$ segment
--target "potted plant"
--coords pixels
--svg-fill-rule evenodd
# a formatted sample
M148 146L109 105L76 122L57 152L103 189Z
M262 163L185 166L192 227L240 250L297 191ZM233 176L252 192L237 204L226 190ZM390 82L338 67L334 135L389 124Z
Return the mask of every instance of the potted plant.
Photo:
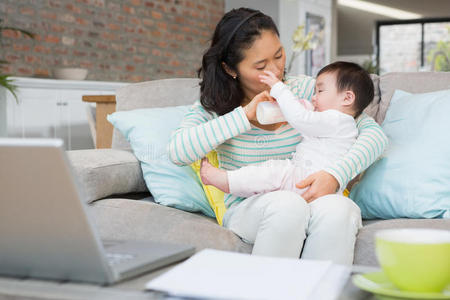
M450 43L447 38L447 40L442 40L437 43L435 47L429 52L427 57L428 61L431 65L431 71L435 71L448 72L450 71ZM450 26L447 26L448 33L450 34Z
M18 103L18 98L15 91L17 87L13 84L13 80L9 78L11 75L2 73L1 67L9 63L0 57L0 89L2 87L13 94ZM6 96L4 100L0 93L0 137L7 135L7 125L6 104ZM0 46L1 44L1 40L3 31L8 30L12 30L21 33L30 38L34 38L34 34L28 31L15 27L5 26L2 19L0 19Z
M361 67L365 70L370 74L379 74L380 70L378 66L377 62L370 58L368 59L363 61L361 65Z
M304 32L305 26L301 25L297 27L292 36L293 45L292 48L292 52L293 52L288 64L287 73L289 74L292 68L293 64L293 62L303 51L316 49L315 48L316 46L312 41L314 37L314 33L313 32L309 32L309 33L305 35L305 30Z
M12 93L17 101L18 99L16 93L15 94L16 87L13 83L13 80L9 78L12 75L8 74L2 74L0 68L0 86L2 86ZM0 19L0 43L1 41L3 31L7 30L11 30L19 32L31 38L34 38L34 34L28 31L19 28L7 26L4 26L3 21L3 19ZM0 67L8 63L6 60L0 59Z

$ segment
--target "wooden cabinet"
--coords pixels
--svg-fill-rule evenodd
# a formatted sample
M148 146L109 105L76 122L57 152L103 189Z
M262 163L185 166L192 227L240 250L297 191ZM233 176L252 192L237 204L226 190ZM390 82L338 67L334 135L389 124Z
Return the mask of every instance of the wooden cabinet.
M46 79L24 78L14 77L15 83L18 87L17 94L19 99L18 104L11 94L4 89L0 90L0 102L4 100L3 107L6 112L6 116L0 112L0 121L6 129L6 137L24 137L59 138L63 139L67 150L95 148L89 127L87 112L91 104L82 101L82 95L114 95L117 88L126 85L126 83L88 81L75 81Z

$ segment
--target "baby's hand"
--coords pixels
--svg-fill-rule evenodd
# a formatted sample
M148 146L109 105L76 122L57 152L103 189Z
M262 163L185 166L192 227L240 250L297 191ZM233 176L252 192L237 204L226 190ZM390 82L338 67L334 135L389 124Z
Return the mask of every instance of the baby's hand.
M259 75L260 79L260 81L270 86L271 87L280 81L275 75L273 72L269 71L263 71L267 74L265 75Z
M299 99L300 102L307 110L314 111L315 109L314 105L309 101L306 99Z

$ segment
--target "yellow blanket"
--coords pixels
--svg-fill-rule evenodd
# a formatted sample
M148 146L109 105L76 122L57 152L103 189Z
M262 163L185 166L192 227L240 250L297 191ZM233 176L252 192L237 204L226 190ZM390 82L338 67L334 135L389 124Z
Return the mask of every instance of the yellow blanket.
M207 198L209 203L215 214L218 224L222 226L222 222L226 209L224 202L224 193L215 187L208 185L204 185L202 182L202 186ZM218 168L219 164L217 157L217 153L214 151L210 151L206 156L211 164ZM200 173L201 160L199 160L191 164L191 168L195 171L201 182Z

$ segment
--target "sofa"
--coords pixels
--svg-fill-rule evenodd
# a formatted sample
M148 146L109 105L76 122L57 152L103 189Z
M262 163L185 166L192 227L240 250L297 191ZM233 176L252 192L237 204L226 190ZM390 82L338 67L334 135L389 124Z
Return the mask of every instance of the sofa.
M197 213L187 212L155 203L144 182L139 162L133 154L129 144L118 131L114 130L111 149L96 149L67 151L76 177L84 194L84 198L88 206L88 212L91 216L102 239L116 239L149 240L188 244L195 246L197 251L206 248L248 253L252 251L252 245L245 243L231 231L218 225L216 220ZM116 111L130 110L140 108L161 107L190 104L199 98L198 79L188 78L158 80L133 84L120 88L116 94ZM380 76L371 74L375 87L375 99L365 112L373 117L380 125L383 120L395 89L401 89L413 93L422 93L450 88L450 73L423 72L413 73L391 73ZM392 219L390 220L363 220L363 227L358 233L355 250L354 264L370 266L378 266L374 250L374 234L377 230L391 228L433 228L450 230L450 219Z

